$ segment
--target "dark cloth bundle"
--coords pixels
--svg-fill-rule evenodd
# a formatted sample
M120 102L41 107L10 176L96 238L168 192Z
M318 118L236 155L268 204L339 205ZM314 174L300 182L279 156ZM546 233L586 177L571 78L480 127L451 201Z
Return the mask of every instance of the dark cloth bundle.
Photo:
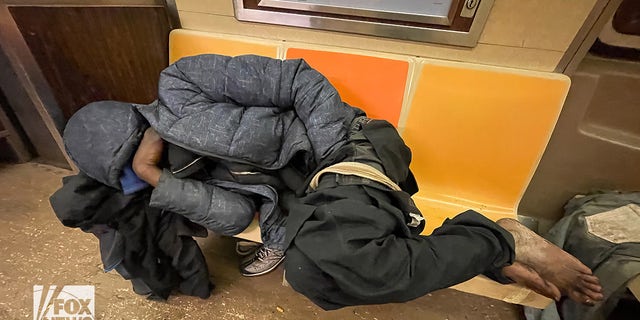
M206 229L177 214L159 209L151 208L149 204L150 190L138 192L131 195L124 195L122 191L105 185L81 173L63 179L64 186L51 196L50 201L59 220L67 227L79 228L87 232L95 232L97 225L116 230L121 237L116 243L101 243L101 247L111 247L108 257L103 256L103 261L121 261L121 268L117 269L121 274L126 273L134 282L143 284L148 288L148 292L138 287L135 291L142 294L150 294L150 298L166 299L174 288L185 294L207 298L213 286L209 279L209 274L205 259L193 236L203 237L207 235ZM116 242L114 238L99 237L101 242L108 241ZM110 268L116 266L104 266Z

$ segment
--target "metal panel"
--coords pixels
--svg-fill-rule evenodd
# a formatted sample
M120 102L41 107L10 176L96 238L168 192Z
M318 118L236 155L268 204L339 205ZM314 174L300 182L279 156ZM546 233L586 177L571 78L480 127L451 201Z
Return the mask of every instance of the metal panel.
M450 25L457 5L457 1L451 0L410 0L388 1L352 0L338 2L329 0L260 0L259 6L298 10L304 11L330 13L394 20L445 25Z
M612 17L622 0L598 0L589 14L561 59L555 69L556 72L561 72L568 75L572 75L593 44L604 25L606 21Z
M177 7L176 2L175 0L165 0L164 2L167 13L171 26L172 29L179 29L181 28L181 24Z
M313 16L296 13L248 9L244 8L243 0L234 0L235 18L241 21L257 22L293 26L314 29L319 29L385 37L398 39L472 47L476 45L493 4L493 0L484 0L479 3L475 19L474 19L468 32L458 31L428 27L422 27L407 25L401 25L381 22L358 20L325 16Z

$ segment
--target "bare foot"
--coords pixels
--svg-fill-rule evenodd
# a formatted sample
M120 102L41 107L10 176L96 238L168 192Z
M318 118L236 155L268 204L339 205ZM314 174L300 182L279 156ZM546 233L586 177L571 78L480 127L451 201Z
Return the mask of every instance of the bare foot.
M576 258L546 240L513 219L502 219L496 222L511 233L515 239L516 263L503 269L503 273L515 281L529 287L535 291L557 300L558 296L553 287L576 302L591 305L603 299L602 290L598 278L592 275L592 271Z
M544 279L534 270L530 267L522 263L515 261L513 264L502 269L502 274L519 284L523 285L542 295L555 299L558 302L561 297L561 293L558 287Z

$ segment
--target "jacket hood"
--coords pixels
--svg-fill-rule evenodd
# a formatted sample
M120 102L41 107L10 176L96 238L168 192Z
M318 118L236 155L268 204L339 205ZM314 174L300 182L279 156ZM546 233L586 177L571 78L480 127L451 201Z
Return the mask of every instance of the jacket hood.
M82 172L94 179L106 185L116 188L121 190L120 179L123 168L130 162L148 125L146 121L135 109L132 104L114 101L101 101L88 104L75 113L69 120L64 131L63 138L65 147L68 154Z

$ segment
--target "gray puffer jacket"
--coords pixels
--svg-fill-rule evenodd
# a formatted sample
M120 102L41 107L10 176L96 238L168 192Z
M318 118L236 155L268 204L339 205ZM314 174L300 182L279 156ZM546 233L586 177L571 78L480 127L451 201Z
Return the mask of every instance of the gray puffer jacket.
M93 103L78 111L68 123L64 136L68 152L81 170L100 182L119 189L123 169L131 159L148 123L156 129L163 139L197 154L266 169L281 169L296 155L296 165L310 171L325 157L346 144L351 123L356 116L364 113L343 103L334 87L324 77L301 60L279 60L255 56L230 57L215 55L202 55L182 59L165 69L160 75L159 100L149 105L135 105L111 101ZM175 212L218 233L232 235L241 232L252 220L256 210L260 210L260 223L263 242L270 247L282 249L284 244L284 219L278 207L279 198L275 189L267 185L250 185L229 181L183 179L164 169L158 185L152 192L150 202L151 206Z
M280 60L252 55L233 57L214 55L201 55L181 59L162 72L159 81L159 102L137 108L164 140L199 154L252 165L264 169L277 169L285 167L296 153L304 153L304 159L310 164L314 164L347 143L347 136L352 120L363 112L344 103L335 89L326 78L302 60Z

